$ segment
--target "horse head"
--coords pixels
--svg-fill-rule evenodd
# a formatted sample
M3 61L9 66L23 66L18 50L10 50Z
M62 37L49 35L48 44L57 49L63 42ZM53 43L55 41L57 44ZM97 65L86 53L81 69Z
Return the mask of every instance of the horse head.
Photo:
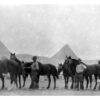
M58 76L63 69L63 65L62 64L58 64Z
M17 59L15 53L10 53L10 59L13 60Z

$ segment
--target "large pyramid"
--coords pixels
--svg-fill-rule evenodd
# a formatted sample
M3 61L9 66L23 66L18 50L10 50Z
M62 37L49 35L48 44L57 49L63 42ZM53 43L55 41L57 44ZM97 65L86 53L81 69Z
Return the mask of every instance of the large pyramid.
M77 58L77 57L70 47L69 46L67 43L66 45L59 50L52 58L55 59L63 60L67 57L65 56L70 56L75 59Z
M0 59L3 58L7 57L8 59L10 52L6 46L0 41Z

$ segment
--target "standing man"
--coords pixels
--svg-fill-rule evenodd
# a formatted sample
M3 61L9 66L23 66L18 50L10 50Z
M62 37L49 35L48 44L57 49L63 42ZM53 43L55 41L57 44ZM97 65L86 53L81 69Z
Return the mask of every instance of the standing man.
M37 75L38 75L39 66L37 60L37 56L33 56L32 61L33 59L33 64L31 66L31 83L30 88L37 89L35 88L39 88L38 83L38 79Z
M83 82L84 78L83 73L86 68L86 66L82 64L80 59L78 59L79 63L76 67L76 69L75 80L76 84L75 89L76 87L79 91L79 89L83 90L84 89Z

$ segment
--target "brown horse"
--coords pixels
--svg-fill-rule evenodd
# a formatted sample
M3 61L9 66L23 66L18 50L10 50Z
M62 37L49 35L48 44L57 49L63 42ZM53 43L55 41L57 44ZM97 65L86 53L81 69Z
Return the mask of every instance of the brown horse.
M16 85L16 87L18 87L17 80L17 76L19 68L18 63L15 62L15 61L7 59L2 59L4 60L0 60L0 77L2 81L2 90L4 87L4 78L3 74L5 74L9 73L10 75L11 82L14 81Z
M14 61L18 64L18 71L17 76L19 80L19 88L21 88L21 75L23 75L23 71L22 62L16 57L15 53L11 53L10 55L10 59Z

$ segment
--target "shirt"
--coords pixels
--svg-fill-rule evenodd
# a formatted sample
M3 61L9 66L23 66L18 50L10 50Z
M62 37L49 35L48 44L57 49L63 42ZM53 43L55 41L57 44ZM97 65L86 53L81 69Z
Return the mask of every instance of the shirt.
M31 66L32 69L35 70L39 70L39 67L38 62L33 62L33 64Z
M76 66L76 72L79 73L84 71L85 68L86 70L86 66L82 64L80 64Z

